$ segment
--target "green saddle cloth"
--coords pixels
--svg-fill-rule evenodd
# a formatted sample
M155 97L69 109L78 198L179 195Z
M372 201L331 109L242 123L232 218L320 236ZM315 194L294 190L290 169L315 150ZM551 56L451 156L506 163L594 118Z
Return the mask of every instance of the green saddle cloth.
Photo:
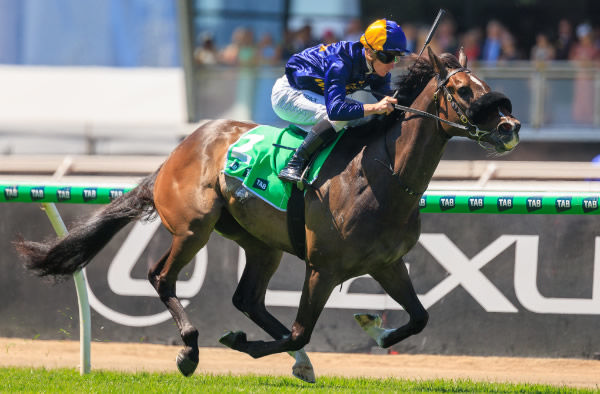
M265 125L261 125L245 133L233 144L229 147L224 171L226 175L239 179L249 191L279 210L286 211L289 198L291 194L292 183L281 181L277 176L280 170L284 168L296 149L302 142L306 132L293 125L283 129ZM324 162L343 133L342 130L334 142L320 152L313 162L306 178L309 184L316 179Z

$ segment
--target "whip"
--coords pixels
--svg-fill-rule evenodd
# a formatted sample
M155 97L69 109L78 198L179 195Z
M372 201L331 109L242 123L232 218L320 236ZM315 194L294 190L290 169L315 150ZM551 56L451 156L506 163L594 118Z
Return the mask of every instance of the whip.
M445 9L439 9L438 13L429 31L425 41L421 50L420 51L418 56L413 65L415 64L421 56L423 52L432 39L435 32L443 16L445 15L446 11ZM398 94L398 90L396 90L391 98L396 98L397 94ZM409 74L412 70L412 66L409 70Z
M417 60L421 56L426 47L430 42L438 26L446 12L446 10L442 9L440 9L427 36L423 46L419 54Z

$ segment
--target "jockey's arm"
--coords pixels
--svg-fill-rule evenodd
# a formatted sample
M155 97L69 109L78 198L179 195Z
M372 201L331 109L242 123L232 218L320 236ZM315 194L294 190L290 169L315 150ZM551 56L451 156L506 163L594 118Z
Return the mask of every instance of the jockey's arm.
M339 120L344 121L358 119L364 116L363 104L355 101L346 101L346 86L349 76L349 71L341 61L332 64L327 71L325 75L324 86L324 98L328 116L330 120L334 121Z
M355 102L346 102L346 92L345 88L348 77L348 72L341 63L333 64L327 72L324 84L324 95L328 116L330 120L350 120L357 119L374 114L390 114L394 109L393 104L397 103L396 99L388 96L385 97L377 103L371 104L363 104Z

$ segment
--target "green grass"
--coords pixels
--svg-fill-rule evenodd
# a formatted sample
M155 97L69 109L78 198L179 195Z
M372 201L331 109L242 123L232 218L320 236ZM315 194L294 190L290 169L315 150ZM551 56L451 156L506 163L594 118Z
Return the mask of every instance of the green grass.
M308 384L291 377L269 377L252 375L242 376L212 375L195 375L189 378L185 378L178 374L156 373L137 373L133 374L104 371L95 371L88 375L80 376L77 370L67 369L2 368L0 372L0 392L92 392L129 393L133 392L196 393L250 392L255 393L275 392L288 393L306 392L327 393L335 392L344 393L367 392L371 393L392 392L417 392L436 393L455 392L536 393L585 393L593 391L540 385L480 383L467 380L444 380L416 381L391 379L319 377L316 384Z

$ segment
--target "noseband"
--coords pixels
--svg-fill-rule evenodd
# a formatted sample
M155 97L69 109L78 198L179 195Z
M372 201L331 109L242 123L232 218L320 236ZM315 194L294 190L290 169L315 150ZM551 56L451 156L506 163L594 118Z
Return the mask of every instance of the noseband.
M485 121L486 117L489 113L487 110L491 108L497 108L502 107L507 109L508 113L512 113L512 104L509 98L499 92L492 91L485 94L470 104L466 112L467 116L476 124Z

